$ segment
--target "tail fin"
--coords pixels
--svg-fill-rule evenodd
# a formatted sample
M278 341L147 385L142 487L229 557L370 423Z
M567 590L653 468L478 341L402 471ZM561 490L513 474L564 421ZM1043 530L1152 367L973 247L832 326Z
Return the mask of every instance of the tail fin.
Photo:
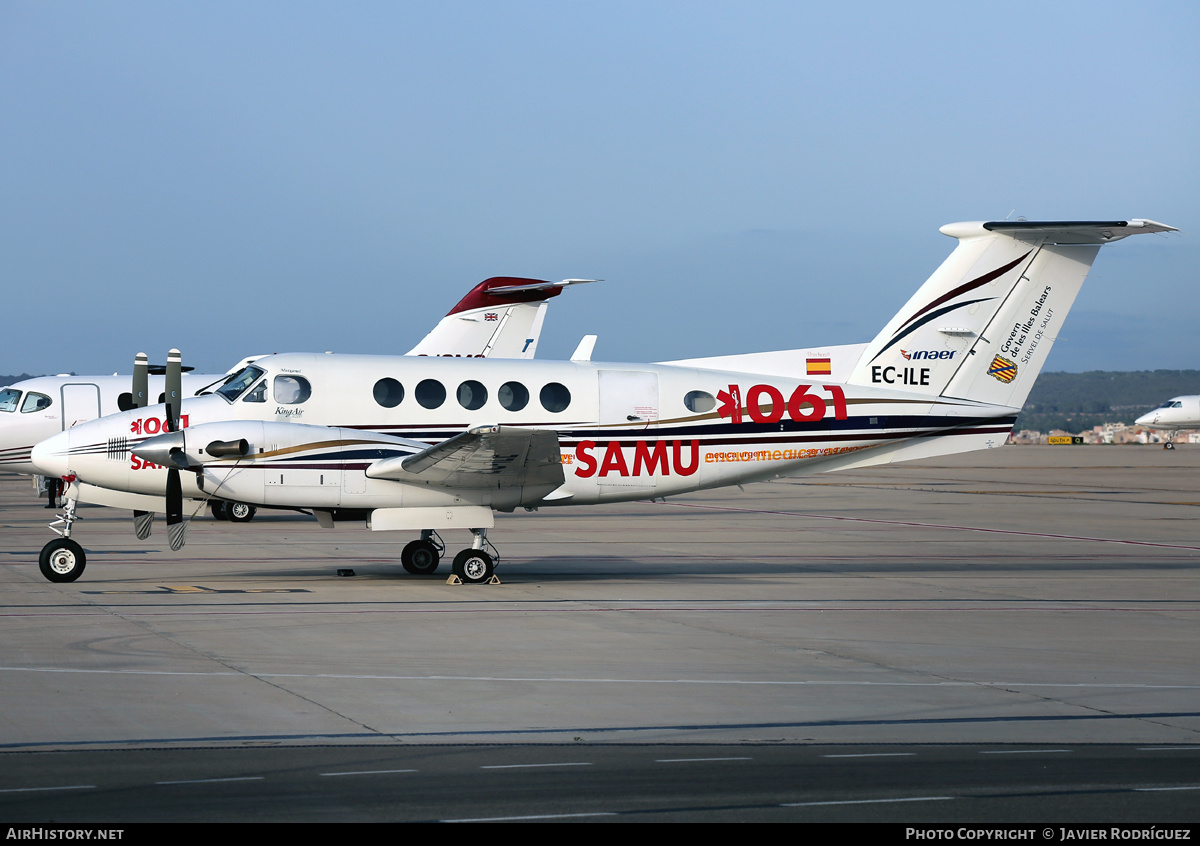
M869 345L851 374L849 384L895 387L909 392L964 399L1017 408L1022 406L1101 245L1135 234L1175 230L1147 219L1110 222L1086 221L1052 222L1014 221L961 223L944 226L940 231L959 240L956 249Z
M534 357L549 299L560 294L566 286L595 280L570 279L557 282L511 277L494 277L486 280L471 290L408 355L424 356L480 357L528 359Z

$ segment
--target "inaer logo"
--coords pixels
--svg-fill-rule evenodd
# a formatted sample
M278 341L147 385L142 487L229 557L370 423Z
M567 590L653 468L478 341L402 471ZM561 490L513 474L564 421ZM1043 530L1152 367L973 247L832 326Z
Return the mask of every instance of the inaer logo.
M1018 370L1016 363L1001 356L996 355L987 372L992 376L1004 383L1010 383L1016 377Z
M953 359L957 351L948 349L940 350L920 350L908 351L901 349L900 351L903 357L907 360L948 360Z

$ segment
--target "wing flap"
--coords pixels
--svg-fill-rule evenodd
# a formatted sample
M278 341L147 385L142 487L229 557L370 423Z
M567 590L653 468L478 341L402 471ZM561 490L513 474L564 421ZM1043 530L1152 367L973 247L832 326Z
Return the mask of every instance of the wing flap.
M486 426L471 429L413 455L386 459L375 463L365 471L368 477L458 489L556 488L564 482L558 438L554 431L504 426Z

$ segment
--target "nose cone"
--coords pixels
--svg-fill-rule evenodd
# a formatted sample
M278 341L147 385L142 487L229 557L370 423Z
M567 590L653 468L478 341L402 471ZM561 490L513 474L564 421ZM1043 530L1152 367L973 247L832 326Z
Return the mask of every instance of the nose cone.
M47 439L34 446L31 457L32 462L40 474L53 478L60 478L68 474L69 470L70 436L70 429Z
M1135 425L1150 426L1154 425L1157 421L1157 412L1152 411L1141 416L1135 420Z
M132 450L133 454L146 461L163 466L187 466L187 460L182 456L185 445L184 432L172 432L147 439ZM173 452L177 454L182 460L178 462Z

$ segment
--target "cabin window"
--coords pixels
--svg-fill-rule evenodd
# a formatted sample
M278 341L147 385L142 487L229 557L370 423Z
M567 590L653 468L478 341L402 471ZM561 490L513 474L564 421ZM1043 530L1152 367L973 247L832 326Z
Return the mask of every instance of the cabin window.
M544 386L540 392L540 400L543 407L549 412L556 413L563 411L569 406L571 398L569 390L560 383L552 382Z
M386 377L376 382L373 391L374 399L381 407L394 408L402 402L404 397L404 388L400 382L390 377Z
M117 404L119 411L127 411L133 409L135 406L132 393L130 392L123 392L118 395Z
M17 410L22 391L10 388L7 388L0 392L0 412L14 412Z
M53 403L49 396L33 392L28 392L21 408L21 413L27 413L39 411L49 407Z
M716 401L713 395L704 391L690 391L685 395L684 400L685 407L691 412L700 413L706 412L712 410L716 405Z
M263 380L244 396L243 402L252 402L261 403L266 401L266 395L267 381Z
M516 412L525 408L529 400L529 391L524 385L518 382L506 382L500 388L497 395L497 399L502 407L509 411Z
M488 396L487 389L479 381L469 380L460 384L457 393L458 402L464 408L470 410L477 410L485 404Z
M446 390L442 383L433 379L427 379L422 381L416 386L415 395L418 402L422 407L429 409L436 409L444 403L446 396Z
M311 397L311 387L309 381L302 376L290 375L276 375L273 388L275 400L278 404L291 405L301 404Z

